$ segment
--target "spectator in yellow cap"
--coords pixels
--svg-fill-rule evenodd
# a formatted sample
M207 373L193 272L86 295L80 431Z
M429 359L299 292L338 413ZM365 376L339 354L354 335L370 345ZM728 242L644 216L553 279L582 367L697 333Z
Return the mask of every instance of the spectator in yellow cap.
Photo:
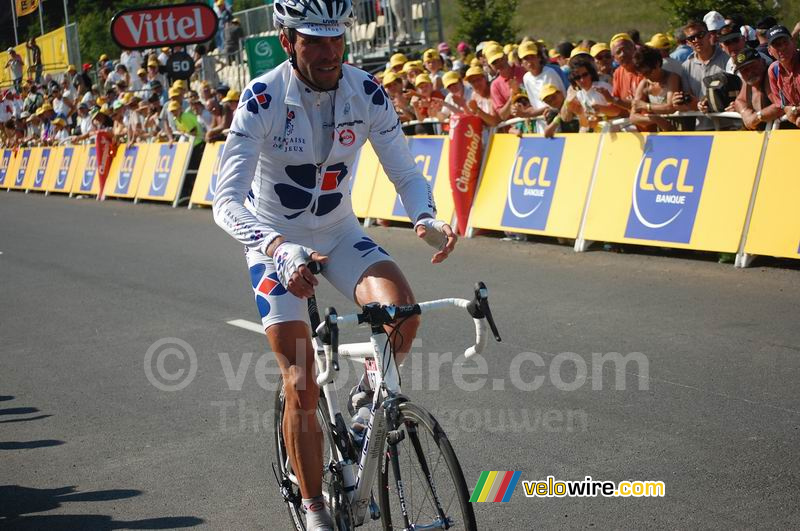
M637 73L633 63L633 55L636 49L633 39L626 33L620 33L613 36L610 41L611 52L619 65L613 75L613 89L610 96L603 93L603 89L599 89L606 99L621 110L624 117L629 115L636 89L644 77Z
M405 90L404 79L401 73L394 72L393 70L388 70L383 74L382 83L393 104L396 111L401 122L404 123L415 119L415 115L413 109L410 104L412 93Z
M389 64L390 69L395 72L401 72L404 66L408 61L407 57L401 53L395 53L390 57Z
M413 90L415 87L415 83L416 77L424 72L424 68L421 61L408 61L403 67L402 71L405 77L405 88Z
M455 71L445 73L442 80L445 88L448 92L445 97L444 104L439 114L438 118L443 121L448 119L454 113L464 113L468 112L467 102L471 99L472 91L471 87L465 86L459 73Z
M171 101L168 105L168 111L171 115L176 125L176 131L189 136L193 136L193 146L195 147L204 142L205 133L196 115L191 110L184 110L181 104L176 101Z
M423 73L417 76L414 83L417 94L411 98L411 105L414 111L417 120L423 120L437 116L441 110L444 97L441 92L434 89L432 80L428 74ZM424 128L426 133L433 134L432 128ZM426 134L418 128L417 134Z
M682 73L682 68L680 63L669 56L672 45L668 36L662 33L655 33L645 45L656 50L659 52L663 59L662 68L667 71L672 72L680 76Z
M520 66L512 66L509 64L505 54L501 48L498 46L486 50L486 59L488 63L497 76L492 82L490 90L493 106L498 116L503 120L507 119L511 114L511 96L519 90L523 83L523 77L525 73L525 69Z
M444 75L443 66L443 62L439 53L433 49L428 49L423 54L423 62L424 66L431 78L434 90L442 92L444 88L442 81L442 76Z
M58 117L51 121L54 130L50 135L50 139L52 144L61 144L66 143L70 140L70 136L69 132L67 128L67 123L62 117Z
M578 123L569 118L569 112L564 104L565 100L565 94L554 85L550 84L546 84L541 89L539 95L540 99L549 107L544 116L546 124L543 133L546 138L552 138L557 132L578 132L579 128Z
M465 75L465 79L472 89L472 94L467 103L469 112L480 117L487 126L492 127L496 125L501 121L492 103L490 86L483 69L481 66L472 66L467 71Z
M542 50L538 44L532 41L528 41L521 44L517 52L526 71L523 77L523 84L529 99L530 105L524 109L524 115L516 114L521 117L532 118L539 117L547 111L548 107L540 97L540 91L544 85L554 85L562 92L567 91L560 76L553 68L546 67L546 61ZM545 127L541 122L537 122L537 132L542 133Z
M595 43L590 49L590 54L594 59L600 80L609 84L613 84L613 73L615 68L613 56L610 48L607 43Z

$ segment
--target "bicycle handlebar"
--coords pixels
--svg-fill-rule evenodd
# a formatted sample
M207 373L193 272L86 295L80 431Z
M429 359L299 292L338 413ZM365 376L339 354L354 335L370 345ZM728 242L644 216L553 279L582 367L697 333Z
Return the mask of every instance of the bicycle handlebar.
M475 343L464 352L466 358L483 352L486 344L486 327L487 321L497 342L501 341L499 334L488 304L488 291L484 283L480 282L475 285L475 296L472 301L459 298L445 298L406 306L384 305L374 303L363 306L361 313L338 316L333 308L326 310L326 318L315 330L323 343L325 358L324 370L319 373L316 379L318 385L323 386L331 377L331 368L338 372L338 327L353 326L367 323L374 327L379 327L411 316L449 307L465 308L472 318L475 325Z

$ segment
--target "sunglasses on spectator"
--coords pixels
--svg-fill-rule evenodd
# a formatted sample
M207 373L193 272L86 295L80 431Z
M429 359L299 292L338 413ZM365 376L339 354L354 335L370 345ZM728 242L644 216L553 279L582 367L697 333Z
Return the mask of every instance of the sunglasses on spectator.
M699 40L706 36L709 33L706 31L701 31L692 35L687 35L685 39L689 42L694 42Z
M587 71L582 72L584 73L579 74L577 73L573 74L573 79L577 81L586 77L591 77L591 73Z

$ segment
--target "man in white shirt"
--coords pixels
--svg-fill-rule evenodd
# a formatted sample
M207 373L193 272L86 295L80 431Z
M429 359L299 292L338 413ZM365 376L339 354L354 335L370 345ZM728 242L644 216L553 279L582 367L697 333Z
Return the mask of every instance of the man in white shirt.
M554 70L544 67L544 57L537 43L532 41L526 41L521 44L517 51L523 65L527 71L523 77L523 83L531 105L526 111L526 117L533 118L543 115L550 107L541 100L539 94L542 87L548 84L553 85L562 93L566 92L562 79ZM543 133L545 126L544 122L537 121L536 128L536 133Z

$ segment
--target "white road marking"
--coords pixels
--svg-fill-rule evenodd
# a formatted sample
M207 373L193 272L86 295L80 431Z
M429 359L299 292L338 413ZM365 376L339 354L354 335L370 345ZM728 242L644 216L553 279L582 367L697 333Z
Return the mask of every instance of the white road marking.
M227 321L227 324L241 328L263 335L265 331L261 323L256 323L249 321L241 319L234 319L236 320Z

